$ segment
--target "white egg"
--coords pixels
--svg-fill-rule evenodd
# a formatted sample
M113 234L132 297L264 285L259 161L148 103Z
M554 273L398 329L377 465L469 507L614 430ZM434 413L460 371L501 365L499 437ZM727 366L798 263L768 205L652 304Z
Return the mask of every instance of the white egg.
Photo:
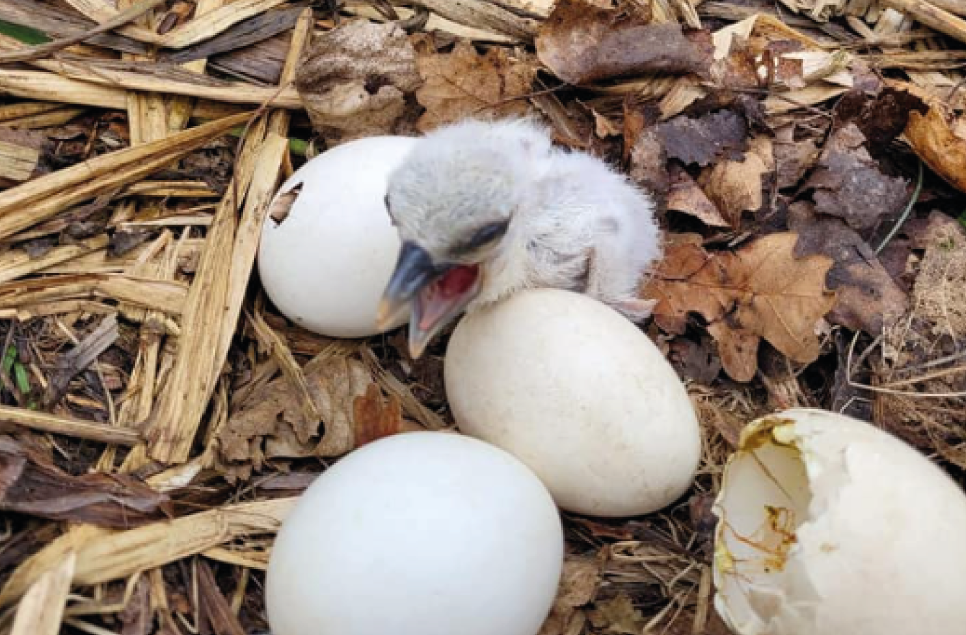
M280 311L300 326L324 335L336 337L364 337L378 333L376 322L377 306L391 275L400 247L398 235L390 221L384 200L389 175L420 139L382 136L357 140L333 148L307 162L280 189L277 198L301 186L287 217L280 223L269 217L263 226L258 261L261 280L267 294ZM395 327L405 322L407 316L401 316Z
M561 290L538 289L521 292L495 305L470 313L459 323L448 345L444 368L446 393L460 430L509 451L530 467L544 482L561 508L581 513L613 517L645 514L670 504L690 487L701 453L699 426L684 386L653 343L637 327L614 310L586 296Z
M740 448L729 461L714 511L718 516L714 569L715 608L734 632L743 635L944 635L966 633L966 496L949 477L912 447L870 424L823 410L793 409L752 422L742 433Z
M440 432L413 432L384 438L353 452L323 473L304 493L277 535L269 562L266 587L267 612L273 635L536 635L555 598L563 561L563 537L558 512L544 486L523 464L502 450L463 435Z

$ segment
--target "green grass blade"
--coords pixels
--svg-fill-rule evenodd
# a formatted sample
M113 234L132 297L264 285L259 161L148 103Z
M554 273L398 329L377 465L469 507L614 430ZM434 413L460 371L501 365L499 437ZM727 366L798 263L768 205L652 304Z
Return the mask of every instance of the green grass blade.
M34 45L49 42L51 38L48 37L42 32L32 28L19 25L0 20L0 33L7 36L29 45Z

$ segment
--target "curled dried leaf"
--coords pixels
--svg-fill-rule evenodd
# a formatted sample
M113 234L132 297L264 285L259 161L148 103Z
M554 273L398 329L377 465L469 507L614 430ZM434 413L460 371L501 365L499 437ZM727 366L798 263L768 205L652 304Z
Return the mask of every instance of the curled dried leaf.
M768 137L758 136L750 142L748 151L741 160L731 160L719 162L702 174L699 182L708 196L716 205L726 220L733 226L737 227L740 223L742 212L753 212L761 209L764 201L763 194L765 176L774 171L775 165L772 142Z
M949 183L961 191L966 192L966 137L956 132L963 129L961 125L954 128L952 116L945 113L939 105L932 105L925 115L911 111L905 131L905 135L913 149L922 161Z
M343 140L391 132L394 124L405 112L405 94L414 90L421 82L416 65L416 53L406 33L395 24L375 24L360 19L336 28L319 38L302 63L296 78L296 86L315 127L322 129L335 129L341 132Z
M656 323L668 332L683 333L689 313L698 313L707 321L709 332L717 343L725 371L736 381L751 381L757 368L756 355L760 339L764 338L782 353L798 363L814 362L819 353L819 343L815 333L815 324L834 306L834 294L826 290L825 278L833 263L826 255L815 255L800 259L793 257L798 236L792 232L766 235L734 252L710 254L702 248L700 236L675 234L668 242L665 260L644 291L644 296L658 300L654 313Z
M542 25L535 42L539 59L561 79L572 84L584 84L611 78L651 72L707 74L710 69L712 54L711 37L707 31L696 31L685 35L678 23L645 23L638 16L598 6L586 0L560 0L549 17Z
M0 510L56 520L69 521L110 528L128 528L161 519L168 500L167 496L154 490L133 477L119 474L90 473L74 476L62 471L40 452L7 436L0 436Z
M383 437L402 432L404 426L401 403L395 395L384 397L378 385L374 383L367 388L365 395L355 398L353 405L353 412L355 435L355 447L359 447Z

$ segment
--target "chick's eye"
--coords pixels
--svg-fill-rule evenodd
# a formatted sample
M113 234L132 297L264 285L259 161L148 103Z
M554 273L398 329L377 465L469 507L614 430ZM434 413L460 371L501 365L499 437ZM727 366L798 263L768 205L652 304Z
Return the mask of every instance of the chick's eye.
M486 245L502 237L506 232L508 228L509 220L491 223L483 226L476 230L472 237L468 242L475 247Z

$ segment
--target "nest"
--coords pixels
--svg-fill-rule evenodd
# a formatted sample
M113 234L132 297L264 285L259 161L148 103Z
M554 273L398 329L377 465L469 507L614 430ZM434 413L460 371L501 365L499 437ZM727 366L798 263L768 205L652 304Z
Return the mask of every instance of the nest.
M846 410L902 436L961 478L965 468L966 240L957 219L966 205L962 23L949 0L783 0L783 4L684 0L497 0L297 3L277 0L230 3L219 0L4 0L0 5L0 505L0 633L261 634L268 628L261 591L273 536L300 492L333 461L367 442L409 429L452 429L441 378L445 336L420 361L408 358L403 332L360 341L332 340L301 330L270 306L253 271L260 231L280 181L321 150L371 134L413 135L465 117L532 116L544 120L557 143L602 157L659 198L667 252L641 292L659 301L646 328L686 383L702 424L705 450L693 489L673 506L647 517L605 521L567 513L565 578L542 635L617 634L719 635L727 632L711 608L714 515L710 512L724 466L744 423L776 409L800 405Z

